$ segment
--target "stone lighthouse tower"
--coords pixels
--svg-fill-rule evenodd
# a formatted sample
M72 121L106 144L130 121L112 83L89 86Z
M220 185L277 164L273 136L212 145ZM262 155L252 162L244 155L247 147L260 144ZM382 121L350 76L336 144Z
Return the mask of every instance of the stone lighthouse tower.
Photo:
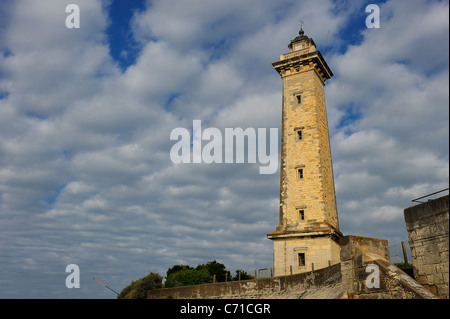
M303 272L326 267L340 261L339 239L342 235L339 229L329 135L324 90L325 81L334 75L311 38L305 35L301 28L298 36L289 43L290 52L280 55L280 60L272 64L283 80L280 188L279 226L266 236L274 242L274 275L278 276Z

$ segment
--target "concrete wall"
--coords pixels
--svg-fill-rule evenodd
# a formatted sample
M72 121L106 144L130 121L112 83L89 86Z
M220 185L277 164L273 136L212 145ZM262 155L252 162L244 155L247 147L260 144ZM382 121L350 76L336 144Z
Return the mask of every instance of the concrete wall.
M449 195L437 199L431 200L425 203L413 206L404 210L404 214L413 264L414 276L416 280L430 291L442 298L449 298Z

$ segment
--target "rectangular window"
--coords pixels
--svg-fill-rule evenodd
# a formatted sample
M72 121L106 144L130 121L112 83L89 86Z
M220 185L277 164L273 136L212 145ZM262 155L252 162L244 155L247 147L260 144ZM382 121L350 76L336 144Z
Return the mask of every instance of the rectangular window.
M297 133L297 138L298 140L302 140L303 138L302 130L298 130L296 131Z
M300 104L301 102L301 95L296 95L297 103Z
M303 134L304 126L300 126L302 127L296 127L294 128L295 134L295 139L296 141L300 141L303 140Z
M299 210L299 219L302 221L306 220L305 219L304 210Z
M303 179L303 169L298 169L298 177L299 179Z
M305 253L298 253L298 266L301 267L305 267L306 263L305 257Z

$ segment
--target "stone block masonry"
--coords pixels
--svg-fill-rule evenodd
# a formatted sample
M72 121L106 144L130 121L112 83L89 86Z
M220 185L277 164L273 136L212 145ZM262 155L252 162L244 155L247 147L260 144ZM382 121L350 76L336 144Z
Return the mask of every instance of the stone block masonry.
M345 291L347 298L352 299L437 299L437 297L431 293L404 272L389 262L389 253L387 240L350 235L341 238L341 266L342 290ZM368 269L377 268L377 281L378 285L368 286L367 281L369 275Z
M413 265L414 276L417 281L431 292L442 298L449 299L449 195L436 199L430 201L404 209L404 216L408 233L408 237Z
M148 299L303 299L338 299L344 297L344 293L341 288L341 282L340 263L332 266L312 272L269 278L228 282L181 287L152 290L148 292Z
M341 241L343 245L341 262L334 265L313 271L305 272L291 275L249 280L217 283L152 290L148 291L147 298L152 299L438 299L434 295L406 274L384 258L387 247L387 241L378 239L355 236L345 236ZM375 288L367 287L367 278L368 274L366 270L368 265L377 265L380 275L380 286Z
M282 123L281 146L279 224L273 232L266 234L273 242L273 255L275 276L280 276L316 270L339 262L339 239L341 235L339 228L327 117L324 88L325 82L332 77L333 73L311 39L300 29L299 36L292 40L289 46L290 52L280 56L280 59L272 64L283 81L282 100Z

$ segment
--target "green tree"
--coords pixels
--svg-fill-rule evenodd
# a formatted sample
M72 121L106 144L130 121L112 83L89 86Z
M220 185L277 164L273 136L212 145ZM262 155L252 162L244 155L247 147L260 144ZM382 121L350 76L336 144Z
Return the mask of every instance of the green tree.
M224 282L227 275L229 280L231 280L231 275L230 271L227 271L225 265L214 260L207 263L206 264L198 265L196 269L205 269L209 272L211 276L216 275L216 281L219 282Z
M207 283L210 281L211 276L209 272L205 269L196 269L190 268L192 269L186 269L180 270L176 272L172 272L167 278L165 285L166 288L182 286L186 286Z
M183 270L191 269L193 268L188 265L174 265L167 270L166 277L167 278L173 273Z
M147 293L149 290L162 288L162 282L163 276L159 275L161 274L151 272L147 275L137 280L132 282L122 290L120 294L125 298L136 299L147 299Z

